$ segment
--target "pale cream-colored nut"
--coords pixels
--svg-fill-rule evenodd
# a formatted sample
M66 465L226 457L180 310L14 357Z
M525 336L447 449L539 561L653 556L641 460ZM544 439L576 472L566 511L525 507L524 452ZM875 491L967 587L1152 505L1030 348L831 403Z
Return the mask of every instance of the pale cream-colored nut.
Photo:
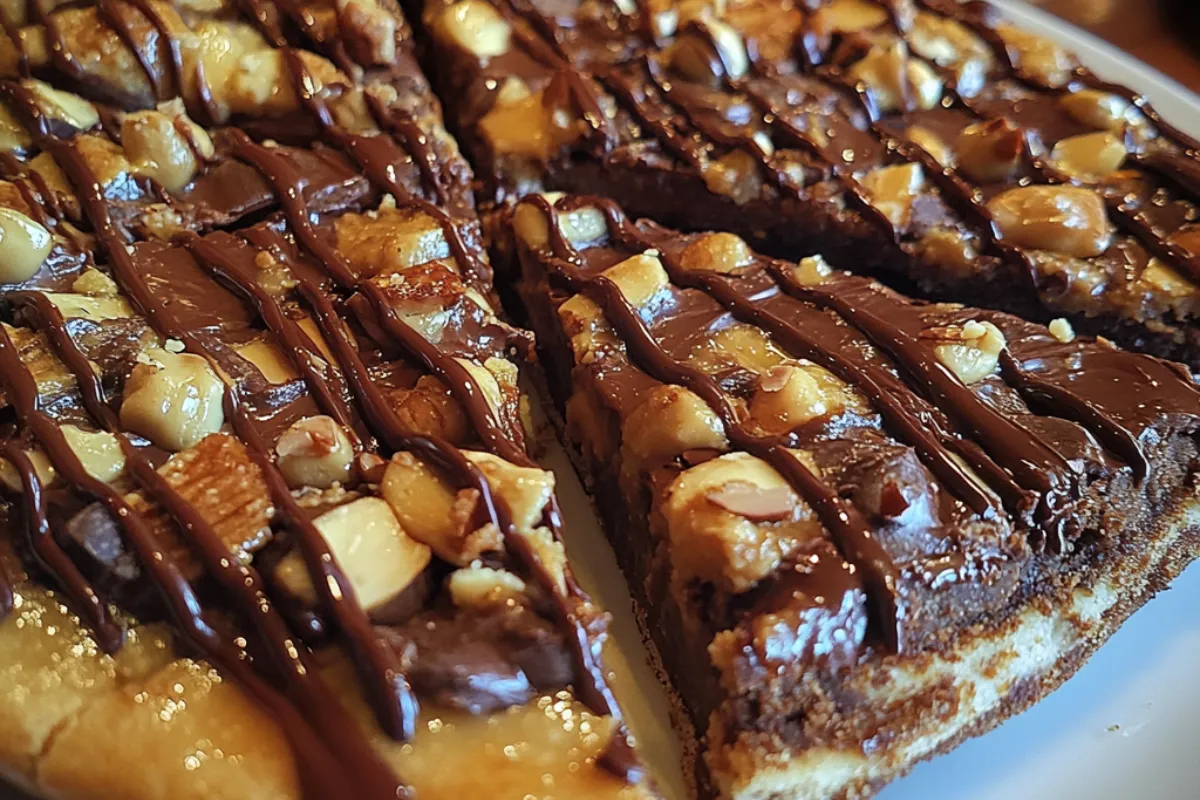
M1130 120L1132 105L1128 100L1118 95L1093 89L1082 89L1063 94L1058 101L1060 107L1076 121L1102 131L1119 132Z
M956 155L953 149L932 131L927 128L917 125L908 128L905 132L905 138L923 149L944 168L953 168L956 162Z
M321 415L298 420L280 436L276 444L277 466L289 485L294 488L306 487L328 488L338 483L345 483L349 478L355 449L345 430L332 417Z
M565 211L556 211L557 221L563 237L574 246L580 247L603 239L609 231L604 213L591 205ZM549 243L548 221L543 210L536 204L526 200L518 205L513 217L513 227L523 243L531 248L541 248ZM553 206L563 195L559 193L546 193L542 196Z
M539 527L528 532L521 533L529 542L539 562L552 581L554 588L560 596L565 596L567 592L566 575L566 557L565 550L561 542L556 539L550 529L546 527Z
M256 340L233 348L237 354L251 363L257 368L267 382L276 385L285 384L300 377L281 347L273 341L261 340Z
M688 33L679 37L670 47L668 54L672 68L684 76L696 82L717 86L723 77L737 79L743 77L749 69L749 60L743 38L738 31L726 23L710 18L703 22L712 38ZM716 53L711 52L715 45Z
M218 432L224 422L223 397L224 385L203 357L192 354L174 354L164 349L150 354L151 362L137 364L128 378L120 411L120 419L122 427L145 437L158 446L170 451L181 451L193 446L206 436Z
M47 456L40 450L30 450L25 453L33 467L33 471L43 489L54 483L57 473ZM11 492L18 494L23 493L24 487L19 470L8 460L0 458L0 483Z
M316 518L313 523L321 534L339 567L347 579L360 606L369 613L386 607L424 572L431 560L430 548L407 535L387 503L377 497L363 497L329 511ZM310 605L316 604L318 596L302 553L295 549L279 561L273 577L288 593Z
M773 155L776 149L770 135L767 131L759 130L753 133L751 137L764 156L769 157Z
M1084 181L1095 181L1120 169L1128 154L1123 137L1107 132L1096 132L1067 138L1059 141L1052 151L1051 160L1056 168L1074 178Z
M760 166L756 157L742 150L733 150L706 164L703 170L703 175L707 188L714 193L728 197L738 205L743 205L761 196L762 190L762 178Z
M63 425L60 429L68 444L80 461L86 472L96 479L106 483L111 483L121 476L125 469L126 458L116 435L102 431L90 432L73 425Z
M579 139L588 129L587 123L576 110L572 100L572 90L562 77L555 76L547 86L512 104L493 106L479 123L480 134L496 153L513 158L536 162L543 162L555 155L566 145Z
M441 17L441 23L444 30L456 43L476 56L485 59L502 55L510 50L512 29L509 24L492 5L484 0L459 0L444 11Z
M1024 73L1038 79L1051 86L1061 86L1069 81L1079 64L1071 53L1053 41L1006 24L995 26L996 32L1015 56L1016 66Z
M119 295L120 291L116 283L109 275L93 267L88 267L72 284L72 291L79 294L102 297L114 297Z
M189 141L202 159L212 159L215 154L215 147L207 131L188 116L185 104L181 98L174 99L158 104L157 109L160 113L175 121L176 126Z
M38 175L56 195L66 198L73 197L74 192L70 182L49 152L43 152L33 157L28 164L30 171Z
M503 545L502 533L490 524L471 530L480 498L476 489L454 491L444 478L423 461L406 451L394 455L386 468L379 486L380 493L395 513L405 531L413 538L429 546L442 559L452 564L466 566L486 553L501 550Z
M339 251L346 253L351 264L361 277L394 274L414 266L451 257L451 251L445 233L436 220L420 211L399 209L392 207L362 214L352 213L341 215L334 224Z
M66 319L86 319L96 322L131 318L135 316L135 311L121 295L101 295L95 296L79 294L45 292L46 297Z
M646 305L662 293L670 284L669 278L659 258L647 252L633 256L605 270L602 275L616 285L626 300L636 309Z
M88 130L99 124L100 120L97 110L91 103L76 95L56 89L43 81L30 79L22 82L23 87L31 93L39 109L48 116L63 121L80 130Z
M24 150L32 146L33 142L32 136L20 123L16 117L6 105L0 104L0 151L11 153Z
M759 388L750 400L750 414L763 429L772 433L785 433L814 419L836 413L840 410L839 398L824 393L821 386L808 370L794 365L780 365L772 368L761 376Z
M915 53L943 67L960 67L969 61L979 61L986 70L994 61L992 52L987 43L965 26L953 19L925 11L918 11L914 16L912 26L906 36L907 43Z
M1019 169L1026 146L1024 134L1006 119L995 119L970 125L961 131L956 146L960 169L976 181L1002 181L1012 176Z
M822 255L818 254L801 259L792 271L793 276L801 284L807 286L815 286L825 282L833 273L833 269Z
M897 229L907 228L910 219L912 206L915 199L925 189L925 177L923 169L920 164L906 163L876 169L868 173L862 180L863 186L870 195L873 205L880 210Z
M826 35L837 33L854 33L879 27L888 21L888 14L884 7L868 0L834 0L821 6L811 19L810 26L813 31Z
M764 373L790 359L760 327L739 322L722 328L708 337L687 355L690 364L711 374L718 374L732 365L757 373Z
M502 414L506 408L506 394L498 378L497 374L484 366L464 358L456 358L455 361L461 365L470 375L479 391L487 402L494 415Z
M907 46L899 40L889 45L875 47L863 58L850 68L848 75L855 82L864 84L869 88L879 110L884 113L908 109L910 105L921 110L933 109L940 102L944 88L944 81L930 65L923 61L909 58Z
M821 533L789 483L768 463L742 452L724 454L686 470L669 485L662 511L666 520L676 578L681 581L702 580L732 592L744 592L771 573L802 542Z
M459 608L481 611L488 611L513 607L524 603L526 599L526 586L523 580L509 571L472 564L471 566L457 570L451 574L448 580L448 586L452 602Z
M493 493L503 498L507 504L517 529L526 532L531 531L539 522L553 494L555 482L553 473L532 467L517 466L489 453L474 451L464 451L465 455L485 476Z
M973 274L973 270L979 255L975 242L972 238L962 231L954 228L934 228L925 233L918 242L918 251L925 262L947 270L959 277L967 277Z
M687 246L679 256L680 263L685 269L730 274L735 273L755 263L755 254L741 237L731 233L720 232L701 236Z
M576 363L587 363L587 359L592 358L603 348L621 348L621 343L612 330L600 306L585 295L580 294L572 297L559 308L558 314L564 330L569 338Z
M1102 196L1089 189L1080 187L1035 185L1011 189L993 198L987 205L996 226L1006 241L1022 247L1052 251L1078 258L1094 257L1104 252L1112 242L1113 230Z
M1075 333L1072 325L1066 318L1056 318L1049 323L1048 328L1050 334L1057 340L1062 343L1069 343L1073 341L1075 337Z
M929 328L921 332L921 338L935 343L934 351L938 359L965 384L972 384L994 373L999 363L999 356L1007 344L1003 334L993 323L969 320L962 324Z
M188 185L203 166L190 144L176 127L175 120L157 111L141 111L126 115L121 124L122 143L134 173L156 181L170 192L178 192Z
M9 284L25 282L36 274L53 248L53 238L46 228L24 214L9 208L0 207L0 283Z
M727 449L727 443L721 418L700 397L682 387L666 385L651 390L645 401L631 413L622 425L622 441L626 449L640 462L672 458L689 449Z
M530 97L532 92L528 84L522 79L516 76L507 76L496 91L495 98L495 104L502 106L511 106L520 103Z

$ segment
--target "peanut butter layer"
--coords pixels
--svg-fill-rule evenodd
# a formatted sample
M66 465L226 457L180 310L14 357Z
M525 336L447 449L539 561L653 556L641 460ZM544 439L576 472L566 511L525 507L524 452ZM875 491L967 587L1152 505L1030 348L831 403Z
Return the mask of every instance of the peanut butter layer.
M0 482L4 511L0 552L19 555L0 570L0 644L5 653L0 712L15 733L0 740L0 765L63 797L383 798L488 792L509 798L552 792L589 799L654 797L600 659L608 619L576 584L564 552L553 476L530 459L517 361L532 353L532 338L498 318L465 164L413 59L398 10L356 0L333 5L175 6L152 3L71 5L7 23L20 51L0 89L4 133L0 203ZM50 688L31 676L58 658L70 680Z
M1044 322L1064 315L1081 331L1101 333L1150 352L1198 364L1195 313L1198 281L1196 141L1164 122L1140 96L1096 78L1058 45L1010 26L983 2L837 0L820 3L580 3L561 8L506 0L433 0L426 9L452 114L485 180L484 199L502 203L529 191L552 189L609 195L634 214L686 229L732 229L776 254L796 258L819 251L836 265L897 278L939 298L992 306Z
M908 670L1007 629L1030 607L1058 614L1072 587L1094 580L1107 554L1156 541L1158 519L1175 519L1193 503L1200 393L1186 368L1077 334L1062 318L1045 328L998 312L914 301L813 257L794 264L759 256L733 233L684 234L629 218L609 199L549 194L521 200L512 216L512 245L522 266L521 293L539 337L553 390L632 584L642 589L648 626L696 731L709 730L709 764L753 774L754 764L731 765L722 749L750 738L782 760L825 747L871 757L871 731L921 729L889 704L888 663ZM876 681L870 703L860 696L862 681ZM709 793L724 779L700 770ZM897 683L895 703L910 691Z

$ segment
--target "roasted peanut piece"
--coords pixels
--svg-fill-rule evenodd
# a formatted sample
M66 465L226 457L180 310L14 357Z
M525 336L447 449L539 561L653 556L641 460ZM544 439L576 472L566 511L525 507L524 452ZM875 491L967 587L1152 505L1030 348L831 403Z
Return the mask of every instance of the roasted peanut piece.
M38 271L53 247L53 239L47 229L24 214L8 208L0 207L0 283L5 284L21 283L33 277Z
M960 325L943 326L927 329L920 334L922 339L935 342L934 351L938 359L965 384L972 384L994 373L999 362L999 356L1007 344L1003 333L992 323L969 320Z
M986 72L994 60L992 52L985 42L960 23L950 18L919 10L913 17L913 24L905 39L913 52L941 66L954 68L959 79L957 87L961 93L964 73L968 70Z
M200 170L202 162L190 143L177 128L175 120L158 111L141 111L127 115L122 122L121 129L122 143L134 173L151 179L162 185L168 192L177 192L186 187Z
M1052 151L1051 160L1056 168L1074 178L1088 182L1095 181L1120 169L1128 154L1123 138L1107 131L1070 137L1059 141Z
M80 130L88 130L99 124L100 120L98 112L94 106L79 96L59 90L40 80L28 80L21 83L29 91L40 111L49 117L63 121Z
M995 29L1011 53L1015 55L1014 61L1021 72L1040 80L1050 86L1061 86L1069 81L1078 64L1072 54L1056 43L1050 40L1009 25L998 25Z
M732 233L715 233L702 236L687 246L679 256L680 263L685 269L730 274L735 273L754 263L755 257L754 253L742 238Z
M996 119L970 125L960 133L956 148L960 168L970 177L984 182L1002 181L1012 176L1018 170L1026 146L1023 133L1006 119Z
M1113 231L1103 200L1096 192L1080 187L1035 185L1011 189L993 198L988 204L996 226L1006 241L1022 247L1057 252L1076 258L1088 258L1102 254L1111 243Z
M56 471L46 455L40 450L25 451L33 467L33 471L42 487L48 487L53 483L56 477ZM11 492L18 494L23 493L24 487L19 470L8 460L0 458L0 483Z
M914 124L905 131L905 138L923 149L944 168L953 168L956 162L956 155L953 149L934 133L928 129Z
M849 76L853 81L865 84L869 89L880 111L884 113L901 110L930 110L940 102L944 87L943 81L929 64L909 57L907 46L900 40L889 45L875 47L849 70Z
M813 286L821 284L832 275L833 269L820 254L801 259L792 271L793 275L800 284L807 286Z
M331 417L322 415L306 418L298 421L282 434L276 444L277 464L289 486L296 488L308 486L323 489L348 480L354 455L354 448L345 430Z
M792 365L779 365L772 368L761 376L759 387L750 401L750 414L763 429L773 433L784 433L812 420L840 410L839 398L826 395L817 381L806 369Z
M459 608L487 611L512 607L524 603L526 588L524 581L507 570L490 568L473 563L470 567L457 570L450 575L448 585L452 601Z
M125 456L121 446L115 435L104 431L89 432L73 425L62 425L61 430L68 444L80 461L86 472L96 479L106 483L111 483L121 476L125 469Z
M979 251L975 249L975 242L963 232L954 228L935 228L926 233L917 244L919 254L929 263L944 269L948 268L957 277L970 277L972 268L979 257Z
M732 592L745 592L776 569L800 542L819 533L819 527L811 522L809 513L785 479L767 463L741 452L722 455L686 470L670 484L662 509L667 525L676 579L685 581L700 579Z
M224 386L204 358L193 354L174 354L162 349L151 354L152 361L135 366L126 384L125 396L120 409L121 426L145 437L158 446L170 451L179 451L193 446L206 436L218 431L225 421L222 403Z
M1049 323L1048 328L1050 334L1058 341L1062 343L1069 343L1073 341L1075 337L1075 333L1071 324L1066 318L1056 318Z
M531 531L540 520L553 494L555 483L553 473L530 467L519 467L489 453L470 451L464 451L465 456L485 475L492 491L504 499L509 508L515 526L521 531Z
M881 5L863 0L834 0L825 4L814 14L810 24L813 30L825 35L853 33L873 29L888 22L887 11Z
M626 300L636 308L644 307L670 285L668 276L660 260L654 255L643 253L625 260L605 270L602 275L617 286Z
M1118 95L1093 89L1082 89L1061 95L1058 105L1074 119L1082 124L1087 125L1101 131L1119 132L1130 120L1130 113L1132 106L1126 99Z
M566 211L556 211L557 222L562 236L573 245L580 246L600 240L607 235L607 223L603 213L597 208L586 206ZM518 236L525 245L532 248L545 247L549 242L548 222L542 209L530 202L522 202L514 212L513 227ZM542 196L553 206L563 195L559 193L547 193Z
M445 10L441 18L442 25L447 34L459 45L479 58L488 59L505 53L510 49L511 26L491 5L483 0L460 0Z
M875 169L862 179L862 184L870 195L872 202L888 219L898 229L903 230L908 226L913 202L925 187L925 178L923 169L919 164L907 163Z
M736 205L743 205L761 196L762 182L759 163L756 158L749 153L742 150L733 150L708 163L704 168L703 175L706 185L711 192L731 198Z
M16 117L6 105L0 104L0 151L11 153L29 148L33 142L32 136L20 123Z
M680 387L666 385L653 389L647 398L624 422L622 434L624 445L639 462L672 458L685 450L707 448L723 450L727 447L723 424L715 412L695 394Z
M364 497L326 512L313 521L324 538L338 565L347 578L360 606L370 613L385 607L423 573L431 559L431 549L407 536L387 502L375 497ZM317 594L303 556L298 550L293 550L279 562L274 574L276 581L289 593L310 605L317 603Z

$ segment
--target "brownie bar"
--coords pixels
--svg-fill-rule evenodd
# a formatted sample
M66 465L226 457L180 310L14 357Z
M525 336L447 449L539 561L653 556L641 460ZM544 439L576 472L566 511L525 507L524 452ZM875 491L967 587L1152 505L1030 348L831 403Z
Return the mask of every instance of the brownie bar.
M464 164L419 73L379 79L389 66L312 77L320 57L242 29L230 14L140 42L116 20L136 10L151 22L158 4L57 8L34 26L50 35L78 10L97 20L52 66L88 64L75 76L0 82L10 143L0 184L0 490L5 498L0 523L0 765L52 797L289 797L522 796L553 789L575 798L641 798L655 795L623 724L601 657L607 618L577 585L565 558L552 476L528 457L516 359L531 351L530 337L497 318ZM204 89L169 99L172 85L152 80L157 107L121 91L123 58L144 62L194 46L207 30L217 50L253 43L256 57L235 53L267 97L200 125L190 107L228 102L210 68L190 72ZM62 663L76 678L42 683L29 677ZM261 122L296 126L290 145L267 136ZM352 4L337 4L342 25L359 25ZM54 85L91 88L86 99Z
M909 300L869 280L833 269L819 256L791 264L758 255L733 233L684 234L629 218L610 200L545 194L517 203L510 236L521 267L520 287L571 442L641 607L644 623L680 699L680 722L706 750L694 770L701 797L863 797L917 761L1000 722L1057 685L1132 611L1200 553L1195 486L1200 393L1186 368L1079 335L1061 318L1044 327L998 312Z
M553 8L525 0L432 0L425 14L437 48L438 72L459 137L484 178L483 199L503 203L530 191L551 189L608 195L632 213L684 229L730 229L770 252L794 259L818 251L837 266L880 276L939 298L991 306L1043 322L1065 315L1079 331L1099 333L1152 353L1200 365L1195 315L1200 259L1196 224L1200 169L1196 141L1166 124L1143 99L1090 73L1062 48L1008 24L986 3L849 0L807 3L582 3Z

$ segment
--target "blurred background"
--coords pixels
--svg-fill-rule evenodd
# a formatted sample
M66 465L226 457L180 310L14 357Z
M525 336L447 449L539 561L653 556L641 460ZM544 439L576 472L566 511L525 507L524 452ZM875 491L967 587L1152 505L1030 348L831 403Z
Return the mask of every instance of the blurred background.
M1200 91L1200 0L1034 0L1034 4L1083 28L1112 43L1195 91Z

